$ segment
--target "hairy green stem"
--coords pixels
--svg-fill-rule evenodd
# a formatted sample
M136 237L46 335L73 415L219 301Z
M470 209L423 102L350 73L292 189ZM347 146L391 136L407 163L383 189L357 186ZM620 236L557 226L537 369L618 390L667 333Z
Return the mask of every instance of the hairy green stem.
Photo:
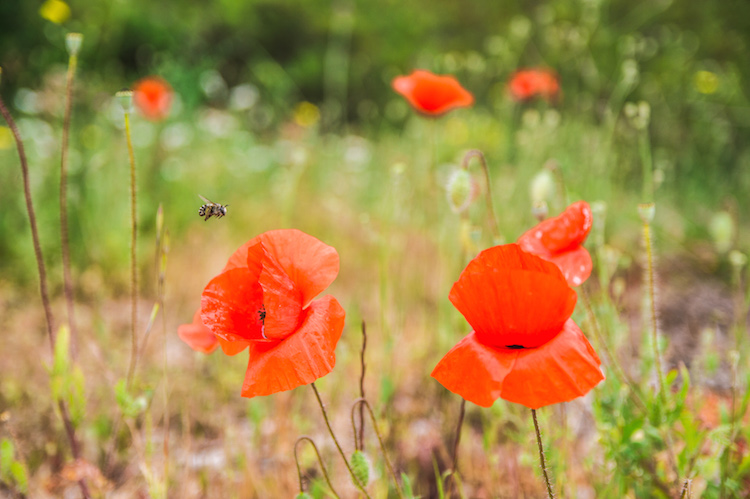
M468 170L470 159L477 158L481 166L483 172L487 190L486 195L486 202L487 216L490 222L490 228L494 237L498 242L502 240L502 236L500 232L498 221L495 214L492 193L492 189L489 172L485 157L482 152L476 149L474 149L467 152L464 157L462 164L463 169Z
M60 206L60 218L61 250L63 265L63 285L68 317L68 321L71 333L71 351L75 355L77 351L78 336L74 306L74 292L72 278L70 258L68 221L67 202L67 179L69 138L72 108L73 83L77 66L77 58L76 54L70 54L66 82L65 106L63 122L61 153L60 186L59 200Z
M136 246L137 242L136 189L136 174L135 161L130 128L130 113L126 110L124 114L125 131L129 156L130 172L131 221L131 354L127 377L127 386L129 390L132 384L138 357L137 324L137 297L138 293L137 272L137 253Z
M546 465L540 431L537 419L536 411L535 409L531 409L534 424L540 459L540 463L544 478L546 486L549 499L554 499L554 495L551 483Z
M332 494L338 499L341 497L339 495L335 490L330 480L330 478L321 456L318 448L314 441L309 437L305 436L301 436L296 440L294 447L294 458L297 469L299 482L300 493L303 493L303 477L297 453L298 446L301 442L306 441L310 443L313 447L325 479Z
M349 462L334 433L328 417L327 412L314 382L311 385L322 412L327 428L353 480L355 484L368 499L371 499L369 495L353 471Z
M355 419L354 415L356 407L359 405L361 412L365 406L369 413L373 427L375 432L387 467L394 481L398 495L401 499L405 498L403 494L393 467L388 457L384 443L378 427L374 413L369 403L364 398L360 398L352 404L351 420L353 429L356 435Z
M28 165L24 147L17 126L5 104L0 96L0 112L7 123L14 137L18 151L21 167L27 211L30 223L40 285L40 290L46 321L47 330L51 349L54 356L56 337L54 330L54 319L50 304L45 266L38 233L38 229L31 194ZM60 398L57 403L71 448L71 452L75 460L80 459L80 449L75 433L75 429L70 418L65 402ZM85 479L80 479L78 483L83 499L89 499L91 496Z
M364 400L365 396L364 383L366 370L365 355L367 342L366 325L364 319L362 322L362 332L363 340L360 354L361 370L361 374L359 382L360 398ZM356 439L357 434L355 431L355 449L364 451L364 409L363 405L360 405L359 414L359 435Z

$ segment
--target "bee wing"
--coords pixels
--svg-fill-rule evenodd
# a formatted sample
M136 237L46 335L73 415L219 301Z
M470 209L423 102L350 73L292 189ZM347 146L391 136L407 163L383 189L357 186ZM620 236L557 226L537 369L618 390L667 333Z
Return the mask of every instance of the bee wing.
M211 205L216 204L214 203L203 196L199 194L197 195L206 203Z

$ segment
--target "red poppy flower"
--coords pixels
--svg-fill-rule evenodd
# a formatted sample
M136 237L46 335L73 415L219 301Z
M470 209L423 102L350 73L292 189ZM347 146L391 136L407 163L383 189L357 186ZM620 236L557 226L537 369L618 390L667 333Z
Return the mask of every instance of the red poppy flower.
M329 373L335 365L335 348L344 327L345 312L336 299L329 295L313 301L314 297L327 288L339 272L339 258L336 250L315 238L297 230L277 230L261 234L243 245L232 255L222 273L210 281L204 290L201 305L203 323L216 335L225 353L234 355L249 347L249 362L241 395L248 398L260 395L266 395L308 384Z
M422 70L414 70L411 75L396 77L392 82L392 88L404 97L418 111L430 116L439 116L455 108L464 107L470 107L474 101L472 94L462 87L458 81L451 76L441 76Z
M512 76L509 84L509 88L511 95L515 100L522 101L529 100L537 96L541 97L547 100L553 100L558 96L560 89L558 79L555 73L549 70L543 69L528 69L518 71Z
M178 327L178 336L194 350L207 354L213 352L219 344L217 338L210 329L204 326L201 317L201 310L199 309L195 312L192 324L183 324Z
M523 250L556 264L561 270L566 279L571 286L577 286L581 284L590 276L592 269L592 261L588 252L582 245L591 230L593 218L589 205L584 201L579 201L571 205L559 216L545 220L522 235L517 242Z
M152 121L159 121L165 119L168 115L170 110L173 97L173 90L167 81L157 76L148 76L135 83L133 87L134 96L133 97L135 105L145 118Z
M599 358L579 328L570 318L577 299L576 293L568 286L559 269L553 264L523 251L515 243L491 248L482 252L468 265L452 288L449 299L475 329L443 357L431 375L449 390L478 405L489 408L498 397L533 409L573 399L585 394L603 379Z

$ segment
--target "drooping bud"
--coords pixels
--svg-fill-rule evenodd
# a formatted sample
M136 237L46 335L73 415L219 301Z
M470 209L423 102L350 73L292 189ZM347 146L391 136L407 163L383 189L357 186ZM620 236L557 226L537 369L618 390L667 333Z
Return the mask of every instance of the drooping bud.
M361 451L357 450L352 455L350 461L352 471L354 475L363 487L368 486L370 475L370 465L369 460L365 454Z
M638 205L638 213L640 217L644 224L649 224L653 221L655 214L655 203L644 203Z
M65 40L66 46L67 51L70 56L77 56L80 50L82 44L83 36L81 33L68 33Z
M123 90L116 93L115 95L117 99L122 107L125 113L130 113L132 109L133 92L129 90Z
M477 197L479 189L476 183L469 172L466 169L460 168L452 172L447 182L446 188L448 201L451 208L455 213L461 213L466 210Z

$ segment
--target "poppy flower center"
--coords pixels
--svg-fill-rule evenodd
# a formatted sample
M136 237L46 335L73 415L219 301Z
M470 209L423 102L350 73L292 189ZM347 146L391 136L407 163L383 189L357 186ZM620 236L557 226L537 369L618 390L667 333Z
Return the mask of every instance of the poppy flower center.
M258 315L261 323L265 324L266 311L264 305L261 305L261 307L258 311Z
M506 345L506 348L513 349L521 349L526 348L525 346L521 345Z

